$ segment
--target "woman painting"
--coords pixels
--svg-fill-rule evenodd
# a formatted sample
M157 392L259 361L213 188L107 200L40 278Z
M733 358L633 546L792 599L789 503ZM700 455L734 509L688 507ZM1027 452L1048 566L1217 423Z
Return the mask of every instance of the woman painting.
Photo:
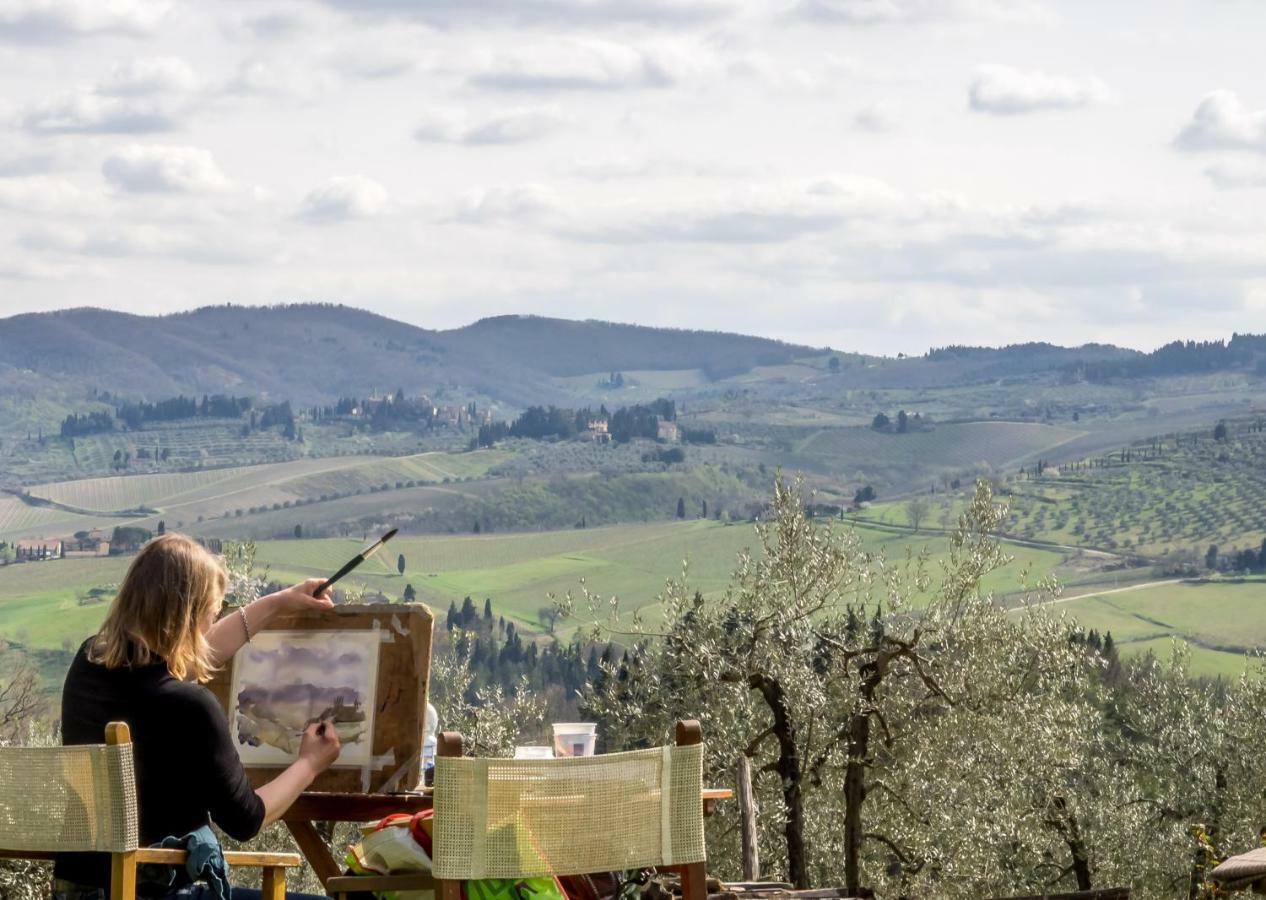
M313 579L269 595L219 620L228 581L223 561L186 536L168 533L149 542L132 561L100 631L82 645L67 674L62 695L62 733L64 745L102 743L107 722L122 721L130 725L135 766L140 845L147 846L170 836L181 837L213 822L234 839L247 840L280 817L317 776L334 762L340 750L335 730L312 725L303 733L297 760L271 782L253 790L238 757L223 710L203 682L275 616L332 606L329 597L313 595L321 579ZM108 896L111 862L105 853L60 853L54 867L54 895L74 900ZM259 893L234 888L234 900ZM197 898L201 889L197 886L182 896Z

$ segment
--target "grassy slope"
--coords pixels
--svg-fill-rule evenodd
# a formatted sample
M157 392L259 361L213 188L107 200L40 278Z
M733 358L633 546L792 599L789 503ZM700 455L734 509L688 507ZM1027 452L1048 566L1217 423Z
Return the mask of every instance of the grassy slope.
M688 559L690 585L709 594L725 589L739 551L756 543L751 525L691 520L536 533L398 538L383 557L371 560L349 581L398 597L407 583L441 613L468 594L479 602L491 595L498 613L539 631L537 610L549 604L548 593L578 592L581 579L602 596L619 595L628 608L651 608L666 578L680 575L682 562ZM91 588L117 584L128 561L114 558L57 561L0 568L0 637L19 639L37 649L60 649L65 641L77 642L97 627L106 610L103 604L81 607L76 599ZM358 539L261 541L257 560L271 578L286 581L330 573L360 548ZM998 591L1014 590L1024 564L1041 573L1059 565L1059 555L1015 547L1017 559L1007 570L991 575L987 586ZM897 561L926 541L869 529L860 530L867 547ZM395 568L398 553L406 556L406 574L401 578Z
M904 434L882 433L866 427L828 428L814 433L797 445L784 459L784 466L823 472L837 472L873 483L883 491L897 488L904 490L936 482L939 475L958 475L974 471L1010 470L1024 460L1055 452L1059 446L1077 438L1082 433L1068 428L1032 423L982 421L936 425L932 430Z
M95 630L103 619L107 605L103 602L81 605L77 600L92 588L118 586L130 560L116 557L73 559L15 565L0 568L0 635L40 649L59 650L67 640L76 644Z
M1086 627L1111 633L1123 652L1129 654L1149 650L1167 654L1171 638L1181 638L1193 647L1193 668L1200 674L1226 674L1243 670L1244 652L1266 647L1266 618L1261 615L1266 602L1266 579L1248 579L1168 584L1070 600L1060 605Z

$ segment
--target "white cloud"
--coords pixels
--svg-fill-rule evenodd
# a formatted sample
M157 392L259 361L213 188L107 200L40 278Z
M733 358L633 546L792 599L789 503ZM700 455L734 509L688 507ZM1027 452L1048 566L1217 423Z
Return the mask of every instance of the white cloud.
M889 185L872 178L850 175L833 175L808 181L770 183L704 197L683 198L672 204L633 203L619 208L605 208L583 220L568 223L561 233L576 241L623 244L662 243L776 244L812 234L829 232L859 217L887 217L900 212L903 200Z
M283 11L275 11L245 18L237 24L252 36L261 40L277 40L297 35L306 28L306 23L302 18L292 13Z
M763 51L750 51L733 56L725 67L725 73L731 76L751 78L776 91L798 94L829 94L839 83L836 77L824 77L800 65L788 65L786 61Z
M1049 75L1038 71L1025 71L1006 66L991 65L980 67L969 89L969 103L972 110L998 115L1014 115L1046 110L1074 109L1107 102L1112 98L1106 85L1095 76L1077 77Z
M41 213L72 211L82 200L82 192L71 182L65 178L36 175L32 176L0 179L0 207L21 211Z
M485 62L469 79L472 85L483 88L508 91L519 90L606 90L669 87L692 65L686 53L665 48L641 49L609 41L589 38L571 38L527 45L495 56Z
M1181 149L1191 151L1220 150L1250 150L1266 153L1266 110L1248 110L1234 92L1227 90L1217 90L1205 96L1196 109L1191 120L1175 138L1175 145Z
M363 175L335 176L323 185L310 191L302 203L300 216L312 222L334 222L373 217L385 211L389 195L385 188L377 182Z
M46 174L65 167L68 162L64 154L43 146L37 148L11 143L0 145L0 178L29 175Z
M210 151L199 147L130 144L115 151L103 162L102 171L106 178L118 188L131 193L190 193L222 191L230 187L231 183L216 163Z
M149 0L0 0L0 40L31 42L53 41L98 34L147 35L155 29L168 11L168 3Z
M544 185L532 183L506 188L477 188L467 192L454 218L464 223L485 224L509 222L538 221L563 211L563 204L552 189Z
M241 63L232 77L222 88L222 93L230 95L255 95L274 98L291 97L312 98L321 96L333 88L336 80L331 74L313 65L287 58L279 59L251 58Z
M1205 174L1216 187L1226 190L1245 188L1266 188L1266 165L1244 161L1223 161L1212 165L1205 169Z
M419 61L415 53L404 50L389 50L381 46L342 52L330 61L334 69L346 76L360 79L377 80L405 76L419 69Z
M578 159L563 169L566 174L594 181L608 181L673 178L706 179L750 179L755 175L761 174L762 170L747 165L711 160L693 160L677 157L657 156L653 157L635 156L624 153L609 156Z
M267 259L274 249L268 240L242 230L181 228L142 223L83 228L72 226L55 226L30 229L20 237L20 244L29 250L82 256L124 258L130 257L175 259L188 262L217 265L258 264Z
M795 7L795 17L815 22L860 26L888 24L916 24L934 22L972 21L1042 22L1050 18L1047 9L1037 0L803 0Z
M125 63L116 64L112 69L110 75L97 86L97 93L109 96L142 96L167 93L181 93L191 91L197 87L197 79L191 66L180 57L150 57L132 59Z
M734 0L320 0L326 5L360 17L378 17L392 19L410 19L442 27L465 25L484 26L491 24L539 25L566 25L612 23L632 23L669 26L720 19L733 13L737 4Z
M562 117L554 107L519 107L497 111L480 117L472 117L463 110L439 109L427 112L413 134L418 141L484 145L520 143L544 138L562 126Z
M82 85L45 101L26 105L19 117L20 124L29 131L41 134L139 134L175 130L179 125L179 117L189 107L198 86L197 78L188 63L177 57L146 57L115 64L106 77L94 84Z
M882 101L876 101L864 107L853 116L853 127L858 130L875 133L889 132L895 129L897 124L894 110L889 103Z
M166 105L151 99L124 97L104 97L91 90L81 89L29 108L21 115L21 124L29 131L41 134L78 134L101 133L105 134L150 133L174 130L177 126L176 118Z

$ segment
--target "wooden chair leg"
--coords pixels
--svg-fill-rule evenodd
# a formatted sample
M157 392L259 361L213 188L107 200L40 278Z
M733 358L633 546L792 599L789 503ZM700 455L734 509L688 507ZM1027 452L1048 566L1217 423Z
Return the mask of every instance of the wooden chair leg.
M446 879L435 879L435 890L436 900L462 900L462 884L460 880Z
M128 851L111 854L111 877L110 896L111 900L136 900L136 886L137 864L135 851Z
M683 893L682 900L707 900L708 896L706 878L706 864L701 862L685 865L679 867Z
M285 868L280 866L270 866L263 869L261 900L285 900Z

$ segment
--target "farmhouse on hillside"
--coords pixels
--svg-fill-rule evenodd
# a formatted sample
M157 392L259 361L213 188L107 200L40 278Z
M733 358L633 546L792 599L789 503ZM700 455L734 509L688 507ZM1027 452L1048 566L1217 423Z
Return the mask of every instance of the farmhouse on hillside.
M63 540L63 558L106 556L110 555L111 543L104 531L95 528L89 531L76 532L73 537Z
M661 419L657 425L657 439L669 442L677 442L679 438L679 432L677 424L674 422Z
M611 439L607 420L603 419L594 419L589 421L586 429L578 434L578 438L583 441L588 441L601 444L609 443Z
M16 561L35 561L61 558L63 554L63 544L61 540L49 538L32 538L18 540L15 545Z

